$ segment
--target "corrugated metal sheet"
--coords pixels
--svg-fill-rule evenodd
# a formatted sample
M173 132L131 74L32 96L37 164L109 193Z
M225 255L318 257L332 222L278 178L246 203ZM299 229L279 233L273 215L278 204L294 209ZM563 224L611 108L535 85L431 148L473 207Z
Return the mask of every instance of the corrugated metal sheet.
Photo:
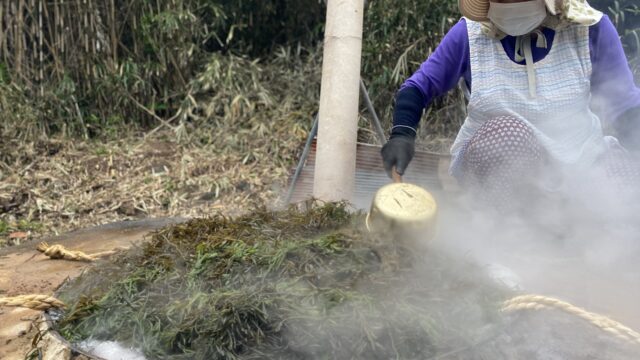
M358 143L356 157L356 180L354 205L363 208L367 208L377 190L390 182L384 170L380 153L381 146ZM417 150L415 156L404 176L404 181L416 184L430 191L455 189L455 181L447 174L449 163L449 156ZM295 187L291 200L292 204L312 197L316 150L316 143L314 139L310 153Z

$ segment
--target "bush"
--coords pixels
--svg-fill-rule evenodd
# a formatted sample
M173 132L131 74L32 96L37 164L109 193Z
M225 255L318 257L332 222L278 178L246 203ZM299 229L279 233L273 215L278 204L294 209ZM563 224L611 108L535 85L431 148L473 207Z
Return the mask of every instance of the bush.
M640 82L640 7L635 0L595 0L591 2L593 6L607 13L615 24L622 39L626 54L630 61L630 65L636 76L636 80Z
M199 0L182 0L169 2L152 1L115 4L127 8L111 20L109 4L95 5L93 25L102 29L102 33L83 29L84 22L73 23L74 31L60 32L54 27L46 27L49 37L67 37L67 46L76 46L72 51L45 47L49 78L46 82L23 83L14 71L16 65L8 62L2 76L20 85L18 97L22 97L26 107L32 106L28 100L35 99L47 116L38 116L33 125L46 134L59 133L89 137L119 135L118 127L148 129L159 124L154 116L170 118L190 100L188 96L194 81L203 76L209 64L221 55L247 59L261 65L275 62L280 48L291 49L297 54L316 53L321 43L325 12L324 2L319 0L292 1L284 0L257 1ZM455 10L454 2L403 0L400 4L382 0L369 2L367 12L363 70L363 76L370 85L374 101L385 119L389 119L392 96L402 78L423 60L451 23L449 12ZM314 90L315 96L309 97L302 108L310 119L318 104L319 78L302 76L290 79ZM95 37L89 44L98 44L95 49L86 50L84 41L74 34L83 32ZM86 15L84 8L68 7L66 17L81 18ZM15 132L23 134L22 127L6 126ZM282 68L292 74L301 73L294 69ZM113 33L112 29L117 29L115 40L107 36ZM238 118L237 123L247 122L247 118Z
M5 137L31 138L36 134L62 133L67 135L88 137L117 136L131 129L149 130L159 124L156 117L170 118L187 103L193 82L202 76L213 59L231 55L259 65L273 64L281 48L301 54L317 54L321 44L325 13L324 0L191 0L132 2L117 0L115 6L126 8L113 19L107 1L88 8L70 6L58 9L68 18L87 18L91 20L87 30L83 22L71 22L72 31L61 31L57 26L44 26L46 45L60 43L60 38L65 38L66 49L44 46L44 80L38 80L38 52L28 52L21 74L16 73L15 51L0 64L0 82L5 86L1 92L3 108L12 112L3 111ZM394 95L401 83L428 57L446 32L460 18L456 0L370 0L366 6L363 51L362 76L369 87L375 105L386 126L390 122ZM635 73L639 73L640 11L634 0L594 0L593 5L608 12L618 27ZM450 138L457 130L466 113L461 93L455 92L437 101L427 114L422 133L434 137ZM318 105L319 81L315 74L309 78L295 69L283 68L275 72L302 75L296 78L289 76L291 82L299 82L312 89L315 96L309 97L301 107L309 119ZM35 25L36 15L26 17L25 23ZM57 4L51 3L47 14L55 14ZM13 33L9 31L6 39L11 50ZM30 37L26 38L28 47L35 46ZM93 39L86 42L80 35L86 34ZM237 118L237 123L247 122L247 117Z

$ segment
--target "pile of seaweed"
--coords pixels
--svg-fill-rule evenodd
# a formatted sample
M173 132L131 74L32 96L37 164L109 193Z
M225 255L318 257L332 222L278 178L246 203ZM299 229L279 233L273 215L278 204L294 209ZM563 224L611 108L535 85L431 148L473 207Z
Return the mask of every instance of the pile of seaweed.
M220 215L205 219L197 219L161 230L137 251L99 265L66 286L60 296L70 306L57 325L59 332L73 343L88 339L113 340L142 350L148 358L177 359L327 359L331 358L348 359L502 359L523 355L514 349L514 340L525 341L532 329L521 323L518 334L511 333L499 309L502 301L513 295L490 279L475 265L434 251L406 248L383 236L368 233L363 227L363 215L350 212L346 204L316 204L275 212L261 209L232 220ZM544 346L542 338L524 350L528 355Z

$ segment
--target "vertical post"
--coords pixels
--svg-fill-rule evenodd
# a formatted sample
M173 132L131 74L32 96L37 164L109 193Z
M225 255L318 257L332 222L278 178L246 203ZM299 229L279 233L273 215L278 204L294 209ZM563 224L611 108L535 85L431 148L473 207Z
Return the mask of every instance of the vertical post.
M324 42L323 67L319 115L318 139L314 183L314 197L326 201L352 200L355 178L355 163L358 117L360 72L363 24L364 0L328 0L327 5L327 17Z

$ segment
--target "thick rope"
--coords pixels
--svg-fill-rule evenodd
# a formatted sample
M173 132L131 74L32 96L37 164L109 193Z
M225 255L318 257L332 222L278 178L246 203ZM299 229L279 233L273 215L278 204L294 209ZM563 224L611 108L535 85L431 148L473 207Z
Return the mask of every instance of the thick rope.
M81 251L75 251L66 249L64 246L58 244L50 245L46 242L42 242L37 246L37 250L44 253L47 256L52 259L60 259L76 261L81 261L90 262L94 261L103 256L111 255L117 252L117 250L100 252L100 253L91 254L87 254Z
M560 310L583 319L604 331L626 341L636 344L640 344L640 333L633 330L616 321L602 315L592 313L566 302L554 298L537 295L525 295L516 297L504 302L502 311L507 312L511 312L523 310L531 310L554 309Z
M23 307L31 309L43 311L52 308L64 308L65 304L61 301L53 297L46 295L22 295L24 296L8 297L0 297L0 306Z

